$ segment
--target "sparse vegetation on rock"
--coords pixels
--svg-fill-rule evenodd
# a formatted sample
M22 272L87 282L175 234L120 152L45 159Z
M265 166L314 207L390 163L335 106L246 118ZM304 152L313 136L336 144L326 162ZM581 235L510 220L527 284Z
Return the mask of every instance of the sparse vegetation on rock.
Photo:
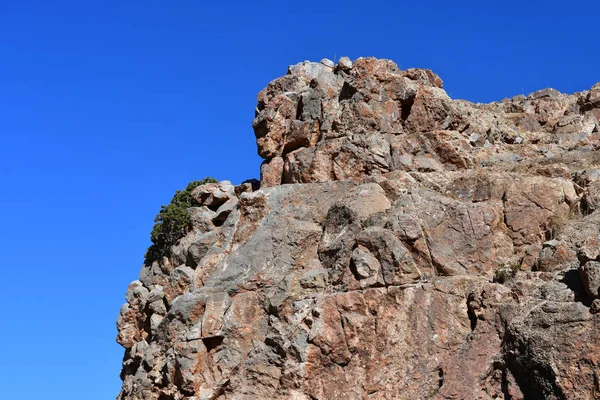
M515 263L516 264L511 264L507 265L501 264L494 274L493 282L503 284L514 278L520 269L520 265Z
M202 180L190 182L184 190L177 190L171 201L167 206L163 205L154 220L155 223L150 235L152 244L148 249L145 257L147 263L158 259L168 254L170 247L185 235L189 229L191 222L187 209L199 204L192 196L192 191L199 186L209 183L217 183L216 179L208 177Z

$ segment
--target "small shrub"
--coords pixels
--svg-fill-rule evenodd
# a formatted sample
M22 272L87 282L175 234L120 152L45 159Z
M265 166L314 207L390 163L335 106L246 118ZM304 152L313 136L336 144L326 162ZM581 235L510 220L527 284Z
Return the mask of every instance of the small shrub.
M494 277L493 281L497 283L503 284L510 279L510 272L507 270L502 268L495 271Z
M505 264L500 264L498 269L495 271L493 281L497 283L503 284L515 277L517 273L520 269L520 264L514 263L516 264L503 265Z
M197 187L209 183L217 183L216 179L208 177L200 181L194 181L188 184L185 190L177 190L170 203L166 206L163 205L154 220L155 223L151 232L151 238L152 244L148 249L145 256L146 263L150 263L163 257L169 254L170 247L176 244L189 230L191 222L186 209L199 205L193 198L190 193Z
M512 263L514 264L510 264L509 267L514 278L515 275L516 277L517 272L520 271L521 267L522 266L518 263Z

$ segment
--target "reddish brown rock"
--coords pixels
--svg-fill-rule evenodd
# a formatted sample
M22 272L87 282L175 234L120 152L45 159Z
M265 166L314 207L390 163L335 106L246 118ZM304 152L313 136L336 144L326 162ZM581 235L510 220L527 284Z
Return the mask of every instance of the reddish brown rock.
M189 233L170 248L162 249L165 256L142 267L139 280L131 283L117 321L118 342L127 349L123 360L121 400L276 399L314 400L337 399L600 399L599 289L600 285L600 175L598 168L600 88L569 95L548 89L486 105L451 99L444 91L441 79L428 69L401 70L391 60L341 58L337 66L325 59L318 63L304 62L290 67L286 76L274 80L259 94L254 127L259 155L265 159L261 169L261 187L250 182L235 187L227 181L197 187L192 194L200 205L189 209Z
M284 164L284 160L280 157L276 157L268 162L264 162L261 167L261 180L263 187L270 187L279 185L282 183Z

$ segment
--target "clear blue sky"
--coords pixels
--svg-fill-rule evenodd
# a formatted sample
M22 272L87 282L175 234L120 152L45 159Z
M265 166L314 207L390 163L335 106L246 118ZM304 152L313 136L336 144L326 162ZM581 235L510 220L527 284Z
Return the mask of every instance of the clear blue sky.
M257 93L271 80L285 73L288 65L307 59L372 56L394 59L401 68L426 67L440 74L451 97L486 102L551 86L567 93L587 89L600 79L597 17L600 13L599 2L517 1L341 1L130 1L52 1L0 0L0 205L3 213L0 240L3 267L0 380L4 400L95 400L115 398L120 388L119 373L123 351L115 342L115 322L127 285L138 275L155 213L185 183L209 175L237 183L260 174L251 124Z

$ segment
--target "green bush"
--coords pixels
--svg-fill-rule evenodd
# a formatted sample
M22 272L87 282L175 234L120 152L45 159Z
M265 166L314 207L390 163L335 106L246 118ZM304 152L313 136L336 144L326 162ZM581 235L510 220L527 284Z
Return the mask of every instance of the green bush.
M500 264L498 269L495 272L494 276L493 281L498 283L503 284L512 279L517 275L517 273L520 269L520 264L512 264L508 265Z
M190 207L194 207L199 205L193 198L190 193L197 187L209 183L217 183L216 179L208 177L200 181L194 181L188 184L185 190L177 190L170 203L166 206L163 205L154 220L155 223L151 232L151 238L152 244L148 249L145 256L146 263L150 263L161 258L169 254L170 247L176 244L189 230L191 222L187 210Z

